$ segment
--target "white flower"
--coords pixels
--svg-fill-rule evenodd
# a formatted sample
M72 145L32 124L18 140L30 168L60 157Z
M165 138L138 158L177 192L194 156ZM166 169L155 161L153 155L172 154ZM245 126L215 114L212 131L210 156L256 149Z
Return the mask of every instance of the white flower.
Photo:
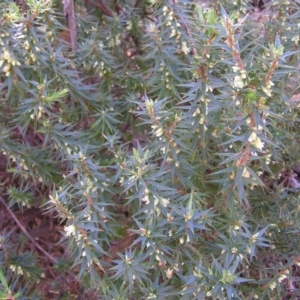
M66 237L67 236L75 235L76 230L76 226L73 224L74 225L65 226L64 229L66 233Z
M269 286L270 289L273 290L276 288L276 282L272 282Z
M247 77L246 71L245 70L241 70L241 73L240 71L242 79L246 79Z
M12 60L10 53L6 50L4 50L2 56L3 58L9 62Z
M162 9L162 10L164 13L165 16L165 13L169 11L169 8L166 6L165 5Z
M129 22L126 27L126 28L129 32L132 28L132 22Z
M243 78L241 76L237 75L238 76L235 76L233 84L234 87L238 89L242 89L244 86Z
M249 137L248 140L251 144L257 137L257 134L253 131Z
M235 247L234 246L231 250L232 253L234 254L238 252L238 249Z
M187 43L186 42L182 42L182 46L181 51L185 54L187 55L190 51L190 49L191 48L187 47Z
M282 282L286 277L287 279L287 275L285 274L281 274L279 278L278 279L279 282Z
M160 152L161 150L164 155L166 151L165 147L161 148L160 147Z
M165 272L166 273L166 277L170 279L171 279L173 275L174 269L172 269L168 268Z
M299 35L294 36L291 40L292 41L294 41L296 45L298 45L299 39Z
M262 142L260 138L257 137L252 143L253 146L258 149L262 150L264 146L264 142Z
M163 207L167 207L169 203L169 200L168 200L164 198L160 198L160 202Z
M161 137L163 134L163 130L160 126L156 131L155 134L157 137Z
M194 113L193 112L193 117L196 117L197 115L201 115L201 111L198 107Z
M261 89L267 96L271 97L272 96L271 91L271 90L266 87L261 87Z
M171 32L170 38L175 37L177 34L177 32L175 28L173 28L172 27Z
M244 169L242 175L242 177L246 178L250 178L250 174L248 170L245 168Z
M145 194L142 199L143 203L147 205L150 203L149 196L148 194Z
M14 265L10 265L10 269L14 272L15 272L19 275L23 275L23 271L21 267L19 266Z
M12 65L8 64L3 68L3 72L6 73L8 73L10 70L11 66Z
M252 243L255 243L259 235L259 232L255 233L254 236L253 234L251 239Z
M167 207L169 203L169 200L168 200L164 198L159 197L161 198L159 198L155 197L154 202L155 207L159 202L163 207Z
M232 68L234 72L238 72L241 71L240 67L236 66L233 66Z

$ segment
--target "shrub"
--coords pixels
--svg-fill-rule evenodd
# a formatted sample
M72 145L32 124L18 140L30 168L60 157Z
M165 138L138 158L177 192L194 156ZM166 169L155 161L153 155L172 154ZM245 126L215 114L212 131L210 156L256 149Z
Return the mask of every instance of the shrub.
M283 299L298 295L300 203L297 164L299 160L299 33L297 4L290 1L274 1L268 4L267 14L257 14L243 1L213 1L206 7L187 1L137 1L126 0L106 3L105 10L99 6L85 8L81 2L76 6L78 49L72 52L66 40L65 24L60 5L49 1L27 0L27 10L24 14L13 1L2 1L0 30L1 76L0 138L4 172L11 175L9 182L3 180L1 202L13 216L13 210L41 206L60 219L64 227L62 243L70 262L53 260L59 270L65 270L71 261L72 272L78 276L85 291L94 290L99 299ZM1 240L2 288L3 297L36 297L41 294L31 284L43 278L34 257L10 238L11 232L3 232Z

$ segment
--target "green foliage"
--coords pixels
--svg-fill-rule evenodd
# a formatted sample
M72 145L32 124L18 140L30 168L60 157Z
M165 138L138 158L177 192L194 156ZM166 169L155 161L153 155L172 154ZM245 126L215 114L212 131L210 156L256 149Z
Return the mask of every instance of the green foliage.
M28 9L25 15L12 0L0 3L1 18L0 33L0 147L7 160L7 170L18 182L1 188L10 205L31 206L35 202L31 187L38 184L46 187L50 194L45 207L65 222L63 242L68 244L71 259L85 289L96 289L100 299L281 299L287 295L300 293L292 273L299 269L300 195L294 174L280 183L278 179L283 168L290 169L300 161L299 144L299 104L290 100L292 96L299 93L299 12L291 1L273 1L270 6L269 22L258 22L243 1L212 1L208 10L190 1L148 1L135 8L132 0L117 1L122 10L111 18L93 10L82 14L82 6L78 5L78 50L72 52L59 38L64 28L62 15L51 6L51 1L27 0ZM1 295L13 293L16 300L31 289L18 290L23 286L17 270L40 278L42 271L27 264L35 262L33 258L14 251L11 259L1 246Z

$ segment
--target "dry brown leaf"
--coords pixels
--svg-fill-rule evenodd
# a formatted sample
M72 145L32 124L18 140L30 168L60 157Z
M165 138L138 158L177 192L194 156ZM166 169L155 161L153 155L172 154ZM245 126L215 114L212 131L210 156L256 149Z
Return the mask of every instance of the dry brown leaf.
M236 165L236 166L245 165L246 165L249 159L250 154L250 150L249 145L248 143L244 151L243 152L242 156L237 160Z

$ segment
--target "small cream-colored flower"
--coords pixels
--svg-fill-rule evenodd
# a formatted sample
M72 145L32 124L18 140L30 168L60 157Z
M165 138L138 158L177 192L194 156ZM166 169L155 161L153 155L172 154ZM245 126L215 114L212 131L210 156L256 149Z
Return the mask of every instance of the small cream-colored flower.
M235 254L239 251L238 250L236 247L233 247L231 250L232 253Z
M66 237L67 236L75 235L76 230L76 227L73 223L72 225L66 226L65 225L64 229L66 233Z
M160 198L160 202L163 207L167 207L169 203L169 200L164 198Z
M201 111L198 107L194 113L193 112L193 117L196 117L197 115L201 115Z
M159 128L155 131L155 135L158 137L161 137L163 134L163 130L161 127Z
M291 40L292 41L294 41L296 45L298 45L299 39L300 38L299 35L295 35Z
M188 55L186 54L189 54L190 50L190 49L191 48L187 47L187 43L186 42L182 42L182 46L181 50L184 54Z
M287 276L286 274L281 274L279 278L278 279L279 282L281 282L288 277Z
M251 144L257 137L257 136L256 132L252 131L251 135L249 136L248 140Z
M234 72L239 72L241 70L239 66L233 66L232 68Z
M251 122L251 118L248 117L246 120L246 124L250 124Z
M132 22L131 21L127 24L126 28L129 32L132 28Z
M172 222L174 218L171 213L167 213L167 221L171 222L171 220Z
M15 272L18 274L16 275L23 275L23 271L21 267L19 266L14 265L10 265L10 269Z
M242 175L242 177L246 178L250 178L250 174L248 170L245 168L244 169Z
M262 150L264 146L264 142L262 142L260 138L257 137L252 143L253 146L258 149Z
M172 269L168 268L165 272L166 273L166 277L170 279L173 277L174 269Z
M270 283L269 287L272 291L273 290L276 288L276 282L272 282L273 283Z
M262 88L261 86L261 89L267 96L271 97L272 96L271 91L269 88L263 86Z
M243 79L240 75L236 75L238 76L235 76L233 83L233 86L238 89L242 89L244 87L244 83Z
M8 64L3 68L3 72L6 73L8 73L10 71L11 67L11 66L12 65Z
M166 15L164 14L169 11L169 8L166 6L165 5L162 9L162 11L165 13L162 15Z
M4 59L8 61L9 63L11 61L11 57L10 53L6 50L4 50L3 53L3 55L2 55Z

